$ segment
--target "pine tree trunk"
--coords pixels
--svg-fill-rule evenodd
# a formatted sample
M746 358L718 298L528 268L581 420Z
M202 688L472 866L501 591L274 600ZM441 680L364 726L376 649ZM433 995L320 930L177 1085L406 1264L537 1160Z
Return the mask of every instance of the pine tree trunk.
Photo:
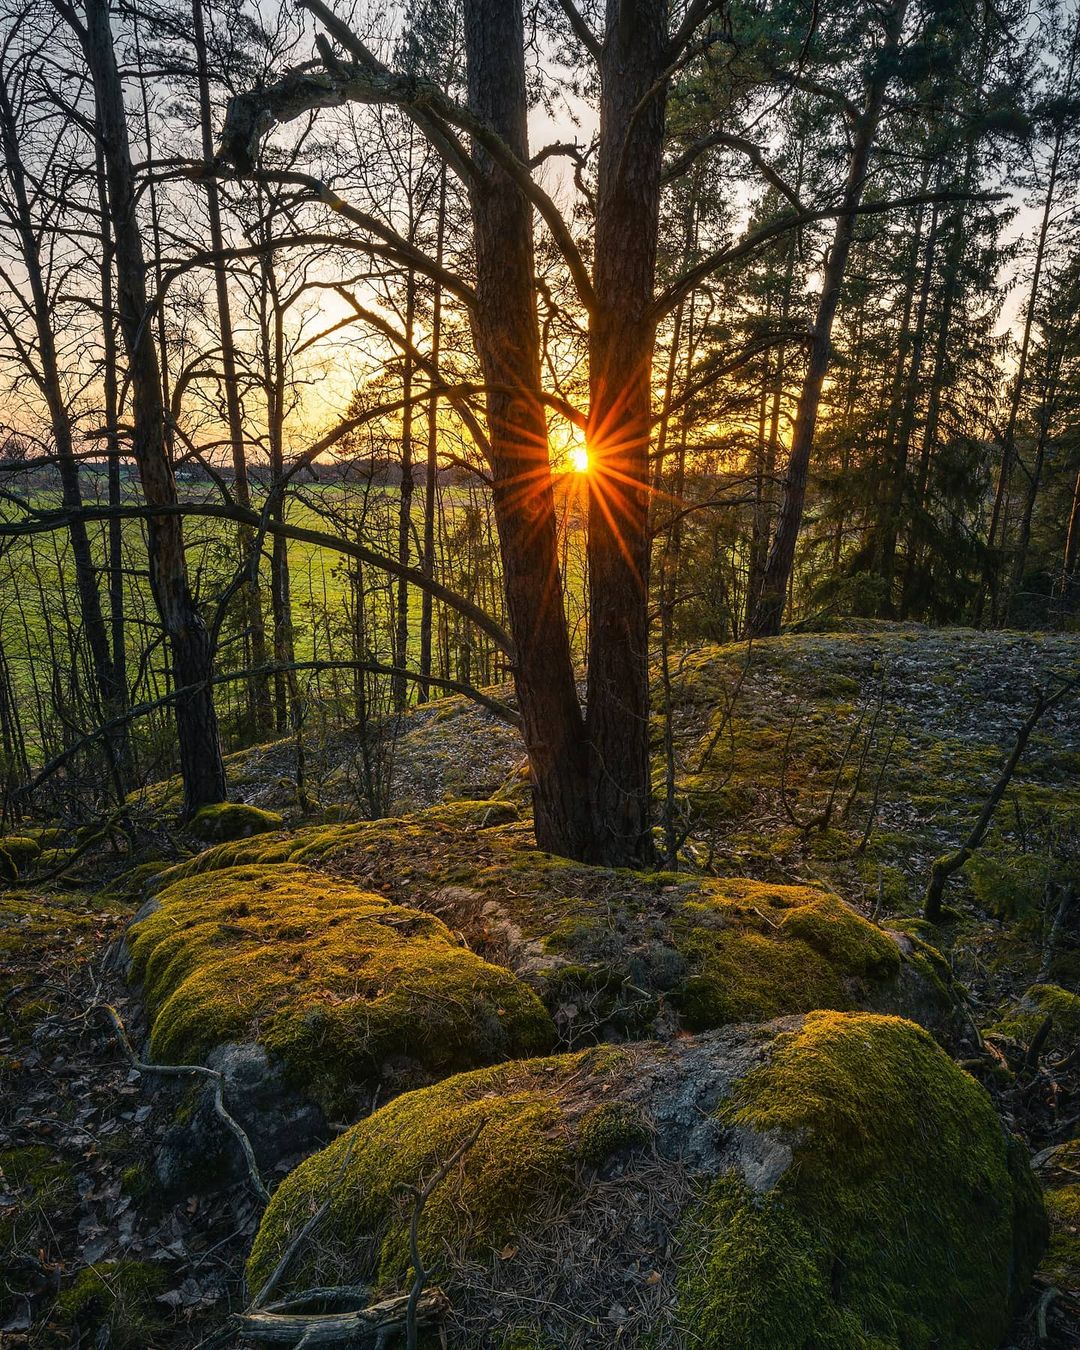
M1031 285L1025 312L1021 345L1006 425L1002 440L999 472L987 537L985 561L974 613L975 626L981 625L986 602L989 598L991 622L996 624L1000 620L999 571L1008 527L1007 502L1014 464L1016 431L1024 396L1031 343L1044 266L1052 213L1066 134L1066 120L1060 117L1054 141L1036 249ZM1080 42L1080 11L1078 14L1072 40L1062 100L1066 105L1071 97Z
M926 321L933 271L940 206L934 202L925 248L922 241L924 207L919 207L904 298L895 369L888 402L889 420L883 455L886 476L885 499L878 525L877 566L884 585L883 617L894 618L896 610L893 594L897 544L908 479L908 461L918 402L918 379L925 342ZM920 188L924 193L929 185L929 164L924 172ZM918 299L916 304L916 284L918 280ZM912 307L916 315L912 324Z
M606 37L601 54L600 144L598 168L594 282L597 303L590 327L590 410L588 436L591 457L588 550L590 609L587 725L590 756L590 793L595 829L593 852L596 860L623 865L649 863L653 855L650 810L649 664L649 452L651 429L651 365L655 334L649 311L653 301L666 95L655 87L666 62L665 8L648 0L607 0Z
M500 541L508 614L516 650L514 676L532 778L536 840L540 848L579 859L589 855L592 833L584 726L577 694L563 604L545 413L540 397L539 334L535 310L532 207L504 170L495 165L482 147L473 146L482 177L470 187L475 249L477 302L473 328L488 391L488 425L496 522ZM528 161L523 23L519 0L466 0L464 14L470 108L497 132L522 161Z

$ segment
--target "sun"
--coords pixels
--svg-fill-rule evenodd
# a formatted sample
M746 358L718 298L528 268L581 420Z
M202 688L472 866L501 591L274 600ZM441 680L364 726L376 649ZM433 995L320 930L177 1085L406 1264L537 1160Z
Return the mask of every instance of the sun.
M584 474L588 472L590 467L590 458L588 450L584 444L572 446L569 456L572 469L575 473Z

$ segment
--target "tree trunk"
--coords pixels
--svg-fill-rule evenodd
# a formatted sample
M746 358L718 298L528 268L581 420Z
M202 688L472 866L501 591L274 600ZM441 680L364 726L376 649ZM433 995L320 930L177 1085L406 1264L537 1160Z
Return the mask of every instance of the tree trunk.
M438 397L433 393L428 400L425 478L423 555L422 569L426 578L433 579L435 568L435 531L438 506ZM432 669L432 634L433 598L429 590L423 589L421 602L420 647L420 674L429 677ZM434 286L430 361L433 381L438 374L440 356L442 309L442 288L437 281ZM446 166L441 171L436 237L436 263L441 268L443 261L446 215ZM417 702L426 702L429 696L429 685L422 681L418 687Z
M649 664L649 452L651 425L651 370L655 332L649 315L653 300L666 94L657 81L666 63L665 8L651 0L608 0L606 34L601 55L600 144L598 168L594 282L596 306L590 327L589 502L588 558L590 618L588 712L590 794L594 821L594 859L623 865L649 863L653 855L650 813Z
M808 365L798 405L781 508L754 615L752 631L756 638L778 634L788 591L792 581L795 549L801 524L809 468L823 384L829 366L832 327L840 295L871 154L907 6L907 0L896 0L887 18L884 46L874 59L867 80L863 110L856 127L843 198L824 274L823 285L811 338Z
M981 625L987 598L990 602L992 624L999 621L998 571L1000 562L998 532L1000 527L1002 547L1007 533L1007 499L1014 465L1016 429L1022 405L1034 324L1049 235L1051 219L1068 122L1064 116L1059 116L1050 163L1043 209L1037 239L1032 280L1026 308L1020 350L1006 427L1002 439L1001 458L995 496L988 530L984 568L976 601L974 619L976 626ZM1061 102L1067 105L1071 97L1080 42L1080 13L1078 11Z
M540 397L539 334L535 309L532 207L515 184L478 144L473 147L482 177L470 185L478 301L472 327L488 390L487 406L495 515L500 542L509 621L515 645L514 676L532 778L536 840L540 848L580 859L589 855L592 832L584 725L577 694L563 605L545 412ZM469 108L495 130L523 162L528 160L523 26L520 0L466 0L464 12Z
M938 232L939 206L934 202L923 258L914 325L909 328L921 244L923 208L919 209L900 338L895 378L890 400L890 421L884 456L887 468L886 499L881 519L878 564L885 597L885 617L894 617L896 611L893 596L897 542L907 483L910 446L919 398L919 375L925 343L926 323ZM924 174L922 190L926 189L928 178Z
M149 506L174 506L179 498L165 443L165 410L156 350L146 331L147 309L144 256L136 213L136 194L121 82L116 62L106 0L86 0L85 48L94 86L98 129L104 149L116 262L118 314L127 352L134 428L133 445L144 495ZM209 635L189 589L180 516L151 517L148 524L150 586L170 645L174 685L186 691L177 700L176 713L185 813L225 798L226 784L211 688L212 654Z
M108 497L110 508L121 507L121 458L119 416L118 366L113 291L113 247L109 216L107 183L103 151L100 142L95 148L95 166L99 207L101 250L101 316L103 353L102 374L103 396L108 458ZM108 555L111 658L116 686L127 706L126 627L123 549L123 520L118 516L110 520L108 530ZM123 730L125 757L131 752L126 723Z
M413 352L416 300L416 275L410 268L406 282L405 349L403 361L401 468L398 521L397 556L402 568L409 564L413 489ZM401 670L407 667L409 638L409 587L405 576L399 576L396 583L395 614L393 637L394 666ZM402 676L394 676L392 682L392 701L395 712L400 715L405 711L408 697L408 681Z

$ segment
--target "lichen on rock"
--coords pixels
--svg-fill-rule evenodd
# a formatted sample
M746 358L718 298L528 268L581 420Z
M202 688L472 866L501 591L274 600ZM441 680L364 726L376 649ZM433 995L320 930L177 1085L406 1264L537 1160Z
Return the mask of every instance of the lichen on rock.
M935 1345L986 1350L998 1343L1043 1246L1045 1223L1037 1187L1002 1129L989 1098L921 1029L899 1018L831 1012L718 1030L669 1043L611 1047L475 1071L399 1097L296 1169L279 1187L263 1219L248 1266L249 1286L258 1289L299 1227L328 1199L317 1240L306 1244L288 1278L293 1287L360 1279L385 1292L408 1286L410 1187L433 1175L458 1146L474 1141L432 1194L418 1221L421 1257L453 1301L452 1344L596 1345L602 1339L637 1346L681 1345L692 1327L695 1343L716 1350L896 1350Z
M328 1110L341 1110L386 1075L407 1087L436 1075L548 1049L554 1036L551 1021L534 993L510 972L487 963L457 942L442 921L305 868L286 865L237 867L173 882L146 907L128 935L132 979L141 984L151 1019L150 1053L160 1062L203 1063L216 1046L256 1041L281 1065L290 1084L305 1091Z

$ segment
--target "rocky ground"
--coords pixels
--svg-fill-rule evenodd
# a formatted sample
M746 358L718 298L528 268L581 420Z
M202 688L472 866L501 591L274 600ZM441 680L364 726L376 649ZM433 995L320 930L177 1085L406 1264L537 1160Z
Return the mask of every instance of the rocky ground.
M865 1007L893 966L859 966L858 983L813 927L826 896L839 896L910 944L927 937L946 954L948 986L961 994L952 1050L988 1089L1007 1124L1023 1138L1050 1199L1053 1243L1011 1332L1011 1346L1080 1346L1080 1109L1080 903L1070 904L1080 866L1080 698L1061 704L1036 731L982 848L950 885L946 922L928 931L917 918L932 859L961 842L1037 692L1080 666L1078 640L870 626L853 633L795 635L757 646L688 652L675 671L672 728L676 777L664 813L680 872L653 881L544 863L530 849L516 737L486 712L453 699L411 713L393 741L395 816L465 798L498 803L372 826L357 823L355 736L307 746L305 794L297 794L295 747L286 742L232 757L236 796L269 813L257 837L196 856L215 834L161 836L175 784L159 785L131 807L147 821L139 856L96 845L75 857L70 838L43 837L12 863L20 877L0 902L3 1100L0 1106L0 1345L198 1346L246 1301L242 1270L263 1206L242 1166L207 1186L182 1173L170 1191L161 1185L159 1161L183 1118L207 1116L191 1085L132 1067L107 1008L112 1007L142 1056L148 1035L141 990L126 983L119 939L153 875L178 887L227 864L304 867L438 919L495 967L509 966L552 1017L552 1049L663 1035L703 1026L740 1019L721 1002L735 990L765 1017L822 1007ZM324 1102L329 1135L413 1083L414 1052L368 1076L352 1099ZM272 1187L298 1159L285 1142L265 1177ZM818 978L792 994L789 971L810 961ZM687 1184L661 1170L649 1195ZM241 955L251 938L242 915L231 921ZM666 726L660 712L654 728L660 765ZM910 1003L896 1010L921 1018L926 1008ZM256 1026L272 1004L251 1011Z

